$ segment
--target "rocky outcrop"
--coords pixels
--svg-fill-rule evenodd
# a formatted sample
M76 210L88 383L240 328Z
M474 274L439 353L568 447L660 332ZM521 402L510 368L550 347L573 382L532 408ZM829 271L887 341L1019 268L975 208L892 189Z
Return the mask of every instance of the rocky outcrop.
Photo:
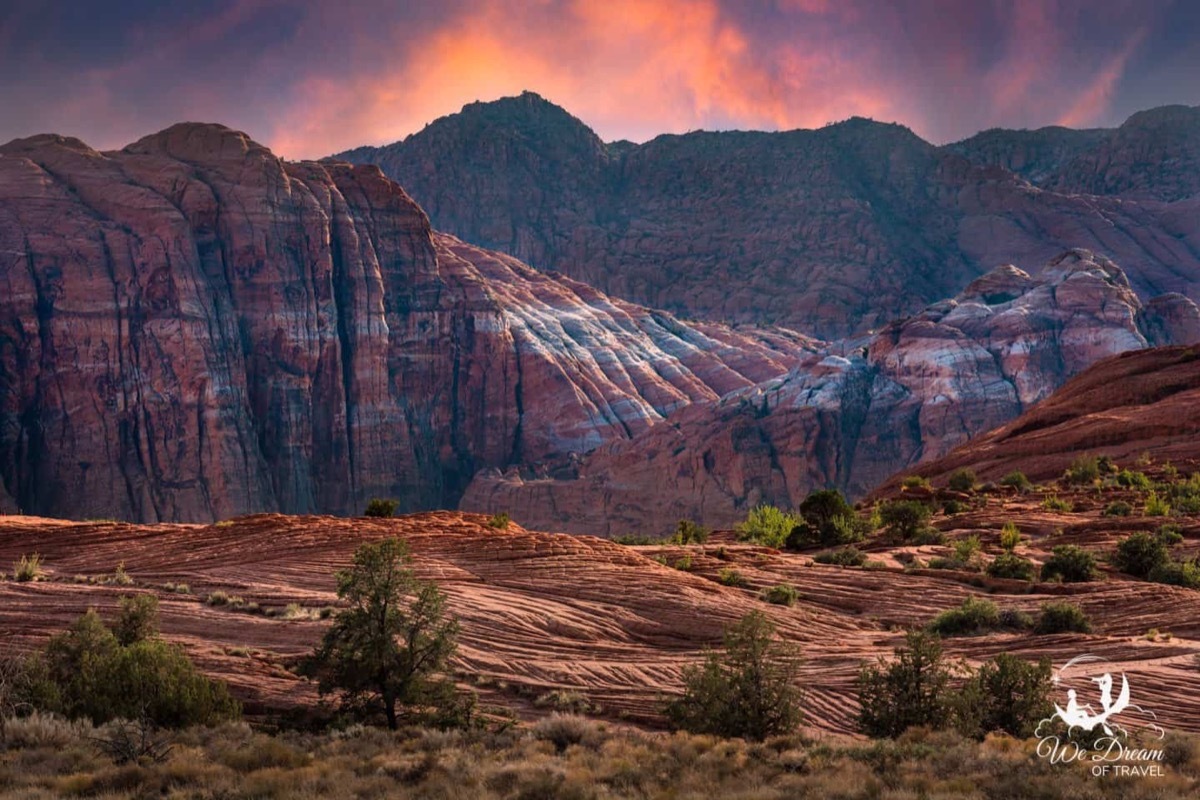
M637 433L680 406L715 398L788 370L811 343L797 334L694 325L609 298L589 288L433 233L423 211L376 167L283 162L241 133L213 125L182 124L112 153L100 153L73 139L45 135L0 146L0 466L1 502L30 513L139 520L209 520L259 510L354 512L374 495L397 497L409 509L453 505L475 470L564 456Z
M1126 268L1132 287L1145 298L1172 291L1200 298L1200 236L1195 207L1177 208L1160 202L1186 197L1194 180L1189 144L1200 127L1176 120L1156 126L1135 117L1114 135L1104 131L988 132L983 141L938 149L901 126L854 119L813 131L696 133L662 136L643 144L605 144L580 121L532 93L488 103L475 103L392 146L354 150L340 157L379 165L427 209L436 227L476 244L509 253L538 268L560 270L611 295L700 318L787 325L824 338L864 333L953 294L998 263L1039 264L1074 246L1105 253ZM1169 109L1146 113L1150 120L1174 115Z
M1200 311L1188 300L1171 299L1144 307L1115 263L1080 249L1054 258L1035 276L1005 265L976 281L957 297L887 327L857 350L812 355L789 374L734 393L713 404L695 404L640 437L609 443L581 460L572 479L514 470L483 472L470 484L461 505L470 510L507 510L530 525L604 534L663 533L683 516L717 526L731 524L760 502L794 507L813 489L833 485L859 497L902 467L944 455L954 447L1011 420L1090 365L1114 354L1148 347L1146 324L1164 304L1177 314L1171 324L1156 322L1154 337L1177 331L1184 341L1196 342Z
M1058 478L1076 457L1091 455L1107 455L1124 465L1146 457L1159 463L1198 464L1200 458L1200 347L1157 348L1128 352L1097 363L1020 417L914 470L942 485L953 471L964 467L974 470L981 480L994 481L1014 470L1022 470L1034 482ZM880 487L879 495L895 491L901 479L897 476Z

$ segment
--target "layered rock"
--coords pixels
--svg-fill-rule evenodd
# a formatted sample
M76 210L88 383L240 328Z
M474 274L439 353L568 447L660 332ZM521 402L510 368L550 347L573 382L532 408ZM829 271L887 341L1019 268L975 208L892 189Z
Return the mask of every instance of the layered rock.
M31 513L150 520L208 520L259 510L354 512L372 495L398 497L406 509L452 505L476 469L568 454L638 432L678 407L747 386L792 367L810 341L789 332L738 332L714 325L692 325L606 297L592 289L434 234L422 209L375 167L283 162L244 135L219 126L183 124L141 140L119 152L98 153L77 140L44 135L0 147L0 484L0 502Z
M955 446L1011 420L1091 364L1115 354L1148 346L1147 330L1155 337L1178 334L1182 341L1196 342L1200 312L1191 301L1174 299L1143 306L1122 271L1111 261L1077 249L1052 260L1034 277L1012 266L1003 266L971 284L961 295L887 327L857 350L813 355L785 376L733 393L715 404L691 406L640 437L610 443L581 460L572 479L518 471L480 473L468 488L461 505L469 510L506 510L531 525L594 533L665 532L681 517L697 518L711 525L730 525L760 501L794 507L812 489L834 486L860 496L901 467L944 455ZM1173 311L1169 322L1157 314L1163 305Z
M856 119L813 131L696 133L662 136L641 145L604 143L580 121L532 93L488 103L475 103L392 146L354 150L341 157L379 165L427 208L436 227L483 246L507 252L538 268L560 270L612 295L701 318L788 325L824 338L864 333L953 294L998 263L1040 264L1068 248L1081 247L1104 253L1126 267L1132 285L1144 298L1172 291L1200 298L1200 236L1195 207L1179 208L1161 203L1195 194L1190 143L1200 128L1169 108L1133 118L1119 131L990 132L984 141L938 149L903 127Z

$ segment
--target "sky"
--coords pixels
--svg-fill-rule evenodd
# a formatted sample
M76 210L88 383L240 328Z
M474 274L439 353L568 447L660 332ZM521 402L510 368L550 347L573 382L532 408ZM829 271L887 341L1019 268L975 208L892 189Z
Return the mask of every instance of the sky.
M98 149L115 149L181 120L219 122L248 133L286 158L316 158L356 146L394 142L470 102L535 91L581 118L605 139L644 141L658 134L693 130L810 128L858 115L903 124L934 143L952 142L989 127L1110 126L1145 108L1171 103L1200 104L1200 4L1192 0L560 0L219 0L95 2L91 0L3 0L0 4L0 142L45 131L77 136Z

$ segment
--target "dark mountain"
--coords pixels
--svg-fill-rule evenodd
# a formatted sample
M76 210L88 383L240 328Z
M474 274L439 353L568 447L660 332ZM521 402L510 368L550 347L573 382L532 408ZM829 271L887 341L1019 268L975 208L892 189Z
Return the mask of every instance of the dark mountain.
M1168 133L1131 119L1126 128L1144 132L1129 140L1100 131L991 132L947 148L935 148L901 126L854 119L815 131L698 133L662 136L644 144L605 145L583 123L533 93L470 106L393 145L345 152L339 158L378 164L428 210L434 225L473 243L511 253L536 267L561 271L614 295L701 318L787 325L828 338L865 331L954 293L998 263L1040 263L1071 247L1086 247L1124 264L1135 289L1146 297L1172 291L1198 296L1200 237L1192 202L1166 207L1159 200L1181 200L1196 171L1177 159ZM1113 165L1139 162L1132 141L1160 143L1163 162L1140 179ZM1091 185L1162 188L1099 198L1074 196ZM1169 108L1147 114L1180 119L1162 130L1199 130ZM1052 183L1063 191L1038 191L1028 179Z

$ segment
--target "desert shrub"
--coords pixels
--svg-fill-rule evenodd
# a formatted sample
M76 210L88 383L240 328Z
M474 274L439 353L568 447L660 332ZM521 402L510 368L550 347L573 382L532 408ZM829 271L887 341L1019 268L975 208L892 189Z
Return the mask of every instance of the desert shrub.
M977 535L970 535L954 542L953 547L953 556L954 560L966 566L972 564L977 558L981 550L981 544Z
M722 651L710 652L703 663L684 668L684 695L666 704L664 711L674 727L695 733L744 738L756 741L792 732L802 719L801 702L804 697L792 682L799 660L796 650L775 638L775 628L761 612L751 612L725 632Z
M1170 512L1170 504L1157 493L1152 491L1147 496L1145 501L1144 512L1146 516L1167 516Z
M745 587L748 582L744 575L732 568L721 569L717 579L722 585L732 587Z
M866 537L871 532L871 522L857 518L853 508L837 490L827 489L811 493L800 505L798 510L802 521L793 528L786 541L788 549L801 549L817 545L830 546L855 543Z
M737 529L741 539L777 548L782 548L795 527L803 522L802 518L796 514L785 512L774 506L764 504L758 506L750 511L745 521L740 524Z
M1000 610L999 617L999 628L1018 631L1031 630L1036 625L1031 615L1018 609L1007 608Z
M1157 538L1167 547L1172 547L1176 545L1181 544L1184 540L1180 526L1172 523L1168 523L1159 527L1156 533Z
M779 584L762 590L761 596L766 602L777 605L792 606L799 600L799 592L792 584Z
M1006 552L999 555L988 564L985 572L990 576L996 578L1011 579L1029 581L1033 579L1035 571L1033 562L1010 552Z
M1149 478L1144 472L1134 471L1124 469L1119 472L1115 478L1116 483L1123 487L1145 490L1150 488L1152 484Z
M708 538L711 533L708 529L689 519L679 519L674 534L671 539L671 543L680 545L703 544Z
M952 672L945 663L940 642L936 635L913 630L906 637L905 644L895 650L893 661L887 662L881 659L874 665L862 665L857 683L860 706L858 722L861 730L871 737L897 737L910 727L923 726L940 729L951 719L952 707L948 690Z
M957 726L962 734L980 736L995 732L1003 732L1021 739L1032 736L1039 721L1050 716L1054 707L1050 699L1052 667L1047 657L1034 664L1007 653L1003 653L981 665L978 671L967 680L961 690L956 707L958 714Z
M999 610L995 603L985 599L968 596L959 607L943 611L929 623L928 630L940 636L953 636L982 633L999 628Z
M1195 756L1197 751L1196 740L1173 732L1167 735L1162 743L1163 761L1167 766L1177 770L1190 763Z
M1073 509L1070 503L1057 497L1057 495L1053 495L1045 498L1042 502L1042 508L1049 511L1064 512L1068 512Z
M142 602L121 609L126 619L125 630L145 636L123 644L93 610L83 615L68 630L52 638L45 649L45 679L54 691L44 691L43 710L60 711L72 718L87 718L97 725L117 718L141 720L153 726L178 727L211 723L240 716L240 709L222 682L211 680L199 673L182 649L154 636L157 625L152 609Z
M575 691L565 690L553 690L537 697L534 701L534 706L540 708L548 707L561 712L575 714L583 714L594 710L592 704L585 695Z
M162 763L166 760L172 748L170 737L145 718L135 720L115 719L103 726L92 739L96 747L117 765L134 764Z
M977 480L977 475L970 469L966 468L962 468L955 471L949 476L948 483L948 488L954 491L962 492L966 493L974 490Z
M472 698L459 692L452 678L446 677L450 657L455 653L458 622L446 614L446 596L435 584L419 581L412 570L407 544L395 537L361 546L355 553L352 568L336 573L338 598L349 606L338 612L318 647L303 665L303 672L317 679L321 695L338 694L344 711L363 720L382 714L391 730L396 730L402 715L415 719L430 719L441 724L462 724L468 720L473 709Z
M1166 544L1157 536L1146 532L1137 532L1120 541L1112 558L1112 564L1119 570L1135 577L1146 578L1156 569L1170 560L1170 554Z
M1029 491L1032 487L1032 483L1023 472L1017 470L1008 473L999 480L999 485L1013 488L1023 493Z
M1067 484L1080 485L1091 484L1100 477L1099 460L1095 457L1079 457L1074 460L1064 473L1063 479Z
M942 507L943 513L947 516L952 516L963 512L968 507L959 500L953 499L944 500Z
M911 540L927 527L930 516L930 509L926 504L911 500L897 500L884 503L879 510L881 521L893 535L904 541Z
M1021 543L1021 535L1019 530L1015 524L1011 522L1006 522L1002 528L999 538L999 543L1002 549L1011 552Z
M373 498L368 503L364 512L364 516L375 518L389 518L394 517L398 509L399 505L398 501L392 499L380 498Z
M941 531L931 527L924 527L918 531L912 539L911 543L917 545L941 545L945 543L945 534Z
M693 567L693 556L689 553L685 553L684 555L672 564L670 566L675 569L681 571L690 571Z
M664 539L642 534L624 534L614 537L612 541L617 544L629 546L636 546L655 545L664 543Z
M1169 560L1156 566L1148 575L1149 580L1159 583L1179 586L1192 589L1200 589L1200 565L1196 560L1178 561Z
M1086 614L1076 605L1066 601L1050 601L1041 606L1040 615L1034 630L1039 634L1050 634L1071 632L1086 633L1091 631L1091 624Z
M158 599L152 594L139 594L120 598L120 612L113 625L113 631L119 643L125 647L140 641L156 636L158 632Z
M1132 507L1128 502L1117 500L1106 505L1102 512L1102 516L1111 517L1115 516L1126 517L1132 513Z
M910 475L903 478L901 484L903 488L910 489L930 489L931 485L928 479L924 477L915 475Z
M602 739L601 729L597 723L585 717L572 714L555 713L539 720L533 727L533 734L536 739L551 742L558 753L564 753L571 745L597 745Z
M121 586L129 586L134 583L134 579L126 572L125 561L120 561L115 569L113 574L106 579L105 583Z
M91 733L91 727L87 722L69 720L55 714L33 711L32 713L6 720L0 740L9 748L50 748L61 749L81 741Z
M15 581L22 582L28 582L38 580L43 574L41 558L39 554L35 553L31 555L22 555L14 565L13 570L13 576Z
M511 519L507 512L499 512L492 515L487 522L488 527L498 530L506 530L509 526Z
M847 567L856 567L863 566L867 559L866 554L852 546L842 548L821 553L813 558L817 563Z
M1061 545L1053 548L1051 557L1044 562L1041 572L1041 580L1048 580L1060 579L1065 582L1083 582L1092 580L1095 575L1095 559L1092 553L1074 545Z

